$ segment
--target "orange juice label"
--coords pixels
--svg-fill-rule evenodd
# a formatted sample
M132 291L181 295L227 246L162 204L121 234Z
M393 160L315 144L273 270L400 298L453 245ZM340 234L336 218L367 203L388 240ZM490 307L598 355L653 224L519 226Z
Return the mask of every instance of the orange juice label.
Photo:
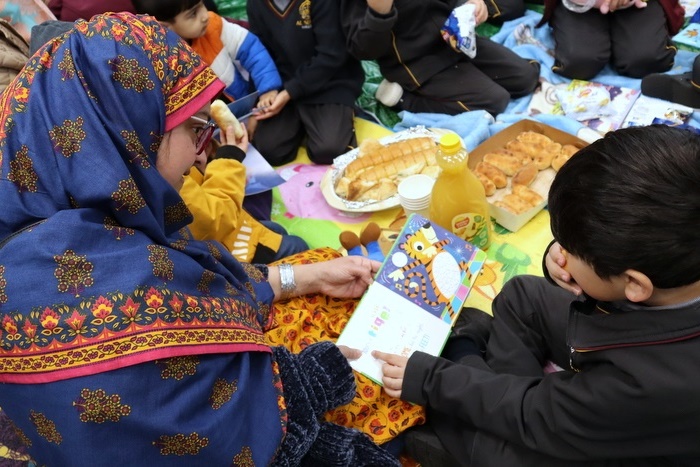
M489 241L489 232L487 219L479 213L461 213L452 218L450 228L454 234L480 248L484 248L488 247Z

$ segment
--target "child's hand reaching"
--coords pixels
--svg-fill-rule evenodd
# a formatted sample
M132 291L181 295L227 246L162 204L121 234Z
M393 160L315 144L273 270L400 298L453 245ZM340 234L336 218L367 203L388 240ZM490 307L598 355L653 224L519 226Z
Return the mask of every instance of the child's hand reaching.
M559 243L555 242L550 247L545 258L545 265L550 276L557 284L564 289L572 292L576 295L580 295L583 291L566 270L566 251L562 249Z
M384 385L384 390L389 396L399 398L401 397L403 380L408 359L407 357L378 351L373 351L371 356L385 362L382 366L382 370L383 374L382 381Z
M278 93L278 90L271 90L261 95L258 100L256 108L262 110L271 106L273 103Z

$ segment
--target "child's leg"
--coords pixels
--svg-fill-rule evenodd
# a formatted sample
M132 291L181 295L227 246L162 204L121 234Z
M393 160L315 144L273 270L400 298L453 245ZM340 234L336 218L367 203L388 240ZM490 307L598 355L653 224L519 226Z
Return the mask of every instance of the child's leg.
M611 15L603 15L596 9L583 13L573 13L559 3L555 8L550 21L555 42L555 63L552 68L554 72L569 78L589 80L599 73L609 62L611 55L610 21ZM640 35L645 34L640 31Z
M466 60L446 69L432 77L419 88L412 92L404 90L403 96L396 107L401 110L405 110L416 113L441 113L453 115L472 110L485 110L495 116L505 109L510 100L510 94L501 86L496 83L470 61Z
M252 143L255 147L271 165L276 166L285 164L295 159L299 147L303 139L304 135L303 128L295 106L293 102L289 102L276 116L269 119L259 121L255 130L254 137Z
M332 164L334 158L356 147L357 143L354 127L354 111L352 107L340 104L309 104L299 106L299 113L307 134L307 150L309 158L317 164Z
M308 244L300 237L293 235L289 235L287 231L281 225L271 221L262 221L261 223L267 228L282 236L282 240L280 246L269 262L275 261L301 252L309 249Z
M612 25L611 29L613 66L620 74L636 78L642 78L651 73L668 71L673 64L676 51L672 44L666 25L666 16L660 3L656 1L649 1L646 8L639 9L632 7L615 12L612 16Z
M540 65L536 60L529 60L525 59L503 46L487 38L477 37L476 41L477 49L477 56L471 61L475 66L501 87L508 91L511 97L521 97L532 93L539 83Z
M541 376L543 366L550 360L564 368L568 368L569 351L566 342L566 330L570 303L577 299L574 295L558 287L549 284L544 278L532 276L516 276L506 283L493 302L493 320L491 332L487 347L486 361L495 372L521 375Z

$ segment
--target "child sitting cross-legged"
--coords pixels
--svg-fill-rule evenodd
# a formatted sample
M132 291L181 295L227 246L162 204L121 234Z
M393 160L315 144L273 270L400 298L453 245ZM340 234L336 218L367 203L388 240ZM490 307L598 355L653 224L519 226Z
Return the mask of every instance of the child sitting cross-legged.
M477 309L464 309L440 358L417 352L408 357L374 352L383 361L383 380L387 394L426 406L428 424L406 434L407 451L424 466L444 465L497 466L615 466L698 465L700 461L700 302L700 135L664 125L618 130L580 150L557 172L548 197L554 241L545 257L546 278L519 275L507 282L493 303L493 319ZM558 365L563 371L543 372L549 361Z

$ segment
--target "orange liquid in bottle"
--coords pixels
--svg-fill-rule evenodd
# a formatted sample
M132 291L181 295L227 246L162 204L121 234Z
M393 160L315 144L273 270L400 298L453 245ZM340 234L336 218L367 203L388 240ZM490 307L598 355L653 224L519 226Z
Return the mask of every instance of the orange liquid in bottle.
M437 154L437 162L442 170L435 183L432 190L430 209L430 220L482 249L487 249L490 244L491 222L489 207L482 184L467 166L468 156L467 151L462 148L460 139L454 132L441 136L440 143L440 148Z

